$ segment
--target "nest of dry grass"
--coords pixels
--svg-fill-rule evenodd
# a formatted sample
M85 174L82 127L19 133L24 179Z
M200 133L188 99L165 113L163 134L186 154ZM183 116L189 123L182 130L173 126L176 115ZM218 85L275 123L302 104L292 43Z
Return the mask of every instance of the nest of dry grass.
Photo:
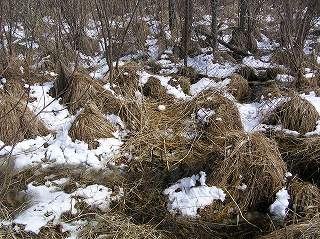
M312 184L307 182L304 182L298 179L294 179L290 184L289 189L289 193L291 196L293 214L291 219L295 222L298 222L302 220L310 220L316 217L320 217L320 192L319 188Z
M320 137L311 137L309 138L295 137L282 134L276 134L272 136L277 141L279 149L284 159L287 163L290 172L298 175L305 180L314 182L320 186Z
M136 91L138 91L140 87L139 86L139 75L136 73L142 68L137 63L133 63L131 62L119 67L117 72L114 76L113 82L117 87L115 90L119 91L120 94L126 96L134 96Z
M31 112L27 106L27 103L20 99L9 96L1 97L0 104L0 139L5 143L11 145L23 140L26 139L36 138L38 136L44 136L49 134L50 132L42 122Z
M320 220L318 219L314 219L306 222L302 222L297 224L293 224L280 229L276 230L269 234L258 238L261 239L318 239L320 236Z
M77 139L86 142L89 146L89 148L95 148L100 144L95 140L102 138L109 138L113 137L113 134L116 130L111 123L106 120L104 115L100 111L96 105L92 101L86 105L84 109L78 116L73 123L69 131L69 134L72 139L75 140Z
M231 76L231 80L229 84L228 85L228 92L230 92L238 101L242 101L248 98L250 89L248 81L238 74L235 74Z
M173 97L167 94L167 91L165 87L161 85L161 84L160 80L154 77L150 77L147 82L143 87L143 92L144 96L160 101L168 101L169 99L173 99Z
M216 91L205 91L200 94L192 100L191 105L192 108L196 114L201 110L205 109L207 110L211 110L214 112L210 117L209 115L205 126L205 130L208 135L212 136L216 136L228 134L229 131L238 130L242 130L243 126L241 121L239 112L237 108L233 102Z
M269 117L266 122L273 125L277 124L281 124L284 128L296 131L303 134L310 132L315 130L317 123L319 119L319 114L316 109L311 103L304 99L298 96L293 96L290 100L279 104Z
M240 75L249 81L257 81L258 79L258 78L256 70L249 66L244 65L238 70L238 74Z
M210 172L208 179L208 184L218 186L226 190L233 199L223 207L222 211L218 213L218 217L225 217L224 213L229 213L232 207L237 214L240 210L244 212L256 209L262 210L267 208L274 201L274 196L280 189L284 187L284 176L287 171L287 167L285 163L282 159L279 151L275 142L271 140L259 133L249 134L239 131L234 131L222 138L217 146L217 152L214 158L207 162L207 172ZM243 191L238 187L244 184L247 186Z
M120 215L113 214L111 215L103 215L99 217L97 224L87 226L81 233L79 238L88 239L93 239L97 238L106 239L120 238L133 239L164 239L173 238L166 235L165 231L156 230L158 229L154 226L146 224L135 224L131 218Z
M179 161L183 156L187 154L189 145L191 140L187 138L187 134L192 128L190 105L183 103L174 103L170 105L166 105L165 111L159 111L158 108L159 104L155 101L147 99L142 101L132 101L124 106L121 115L129 127L132 130L131 135L126 144L125 150L134 151L136 155L140 158L150 157L152 155L162 158L164 161L173 163L175 161Z
M71 112L74 113L78 110L83 107L89 102L94 102L103 112L114 113L119 113L121 106L121 101L113 95L110 91L106 89L97 81L93 80L89 77L83 74L76 72L70 75L62 70L60 74L55 83L56 95L62 95L62 103L66 104Z

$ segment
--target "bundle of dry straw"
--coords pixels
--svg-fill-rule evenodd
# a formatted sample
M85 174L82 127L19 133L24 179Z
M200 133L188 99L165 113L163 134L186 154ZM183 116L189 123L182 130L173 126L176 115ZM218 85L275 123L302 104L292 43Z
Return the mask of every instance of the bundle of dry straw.
M35 138L38 136L44 136L49 134L50 132L46 127L29 109L26 102L21 99L12 97L7 95L1 98L0 103L0 139L7 144L14 144L25 139Z
M84 109L78 116L73 123L69 131L69 135L73 140L77 139L86 142L90 148L94 148L98 146L98 142L95 140L102 138L109 138L113 137L113 134L116 130L111 123L106 120L104 115L100 111L96 105L92 101L86 105Z

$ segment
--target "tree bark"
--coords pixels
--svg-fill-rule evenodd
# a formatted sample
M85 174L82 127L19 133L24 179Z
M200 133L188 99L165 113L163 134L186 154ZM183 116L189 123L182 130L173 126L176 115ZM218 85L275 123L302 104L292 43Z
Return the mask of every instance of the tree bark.
M185 14L184 21L184 25L182 37L183 52L184 58L184 65L187 66L187 61L189 44L191 40L192 27L193 17L193 5L192 0L185 0L185 11L184 16Z
M247 0L239 0L239 27L241 30L245 30L246 28L247 18L248 2Z
M212 39L211 43L212 43L213 54L215 54L217 46L218 32L218 8L219 0L211 0L211 14L212 18L211 25L211 31Z

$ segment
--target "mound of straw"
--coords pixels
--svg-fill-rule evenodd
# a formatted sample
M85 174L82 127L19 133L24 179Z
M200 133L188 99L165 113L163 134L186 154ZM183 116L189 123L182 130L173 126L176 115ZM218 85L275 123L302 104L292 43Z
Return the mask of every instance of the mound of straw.
M239 101L246 100L249 95L249 90L250 90L249 86L248 81L238 74L235 74L231 76L231 80L229 84L228 85L228 92L229 92Z
M320 137L312 137L308 138L296 137L289 136L282 134L276 134L274 137L278 144L279 148L284 160L286 161L290 172L294 173L299 175L302 179L317 183L320 186Z
M109 138L114 137L112 133L116 131L112 124L108 122L95 104L91 102L86 105L84 109L75 120L72 125L69 131L70 137L74 140L78 139L83 141L87 143L90 148L94 148L99 143L95 140L102 138Z
M153 100L147 99L140 102L132 101L124 105L121 115L130 129L132 129L131 136L128 140L126 145L126 149L134 149L135 154L142 158L146 156L149 157L153 155L161 158L166 161L173 161L181 159L180 151L183 154L187 154L186 148L189 146L190 139L185 136L191 129L190 122L191 116L190 105L183 103L173 103L170 105L166 105L166 111L159 111L158 108L159 104Z
M284 128L296 131L303 134L310 132L315 130L317 123L319 119L319 115L315 107L311 103L304 99L298 96L293 96L289 101L282 103L276 108L267 121L267 123L274 124L281 124Z
M309 219L309 220L318 216L320 216L320 192L319 188L312 184L307 182L304 182L298 179L294 179L290 184L289 189L289 193L291 196L293 215L293 222Z
M265 209L274 201L274 196L280 189L284 187L284 175L287 171L287 167L285 163L282 159L279 151L275 142L271 140L259 133L249 134L239 131L234 131L222 138L217 146L217 152L214 158L207 162L207 173L210 173L208 177L208 184L220 187L226 191L229 201L222 211L218 213L218 217L228 216L229 208L234 208L236 212L257 209ZM242 189L239 187L245 183L246 188Z
M118 87L114 90L118 90L121 95L128 96L134 96L135 92L139 90L139 76L137 73L141 68L138 64L134 63L128 63L124 65L120 67L119 66L118 72L116 72L114 76L113 83Z
M238 74L240 75L249 81L257 81L258 79L257 73L256 70L249 66L243 65L245 66L243 66L238 70Z
M11 145L23 140L26 139L36 138L38 136L44 136L50 133L44 124L31 112L27 106L27 103L19 99L9 96L5 96L0 98L0 140L7 144Z
M217 91L205 91L192 100L191 104L195 114L200 110L206 109L214 111L213 115L208 116L207 122L205 125L205 130L207 134L213 136L217 136L226 134L230 131L235 130L242 130L243 126L241 121L239 112L236 106L232 101L225 97Z
M154 226L146 224L135 224L130 217L127 217L120 215L113 214L111 215L103 215L99 217L97 224L91 225L86 226L80 234L79 238L86 239L93 239L97 238L106 239L120 238L135 239L156 239L173 238L168 236L165 232L159 230Z
M144 96L161 101L165 100L170 98L170 97L167 93L167 91L165 87L161 85L161 84L160 80L154 77L150 77L147 82L143 87L143 92Z
M118 113L121 107L121 101L113 95L110 91L106 89L97 81L93 80L87 76L83 74L76 72L70 75L62 71L57 79L55 83L55 89L57 95L62 95L62 102L67 105L70 111L74 113L81 108L85 106L87 102L93 101L103 112L114 113Z
M267 235L258 238L261 239L295 239L299 238L304 239L318 239L320 236L320 220L316 218L316 219L311 220L306 222L302 222L297 224L293 224L277 230Z

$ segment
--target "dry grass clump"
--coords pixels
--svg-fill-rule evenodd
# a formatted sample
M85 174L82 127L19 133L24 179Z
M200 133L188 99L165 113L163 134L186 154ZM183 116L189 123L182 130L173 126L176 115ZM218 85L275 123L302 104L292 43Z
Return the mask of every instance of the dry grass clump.
M289 136L281 134L276 134L274 137L278 144L279 149L284 159L287 163L290 172L297 174L302 178L309 181L314 182L320 185L320 137L314 137L306 138Z
M239 74L235 74L231 76L231 80L229 84L228 85L228 92L229 92L239 101L241 101L247 99L249 95L249 91L250 89L248 81L240 75Z
M258 78L256 70L249 66L244 65L238 70L238 74L240 75L249 81L257 81L258 79Z
M3 89L0 89L0 93L5 94L7 94L13 97L22 98L20 99L25 99L28 97L27 90L23 85L23 82L19 79L9 79L11 80L7 80L5 84L3 85Z
M307 182L304 182L298 179L294 179L290 184L289 189L289 194L291 195L293 219L292 217L293 222L309 219L309 220L317 216L320 216L320 192L319 188L312 184Z
M178 69L178 73L177 73L178 75L186 77L190 79L191 83L192 84L196 83L196 82L198 79L198 73L194 68L190 67L182 67Z
M93 80L87 76L81 73L75 72L70 75L62 70L60 74L55 83L55 89L57 95L62 95L62 102L67 105L70 111L74 113L78 110L86 105L89 101L93 101L98 107L100 109L104 112L114 113L118 113L121 107L121 101L113 95L110 91L106 89L97 81Z
M159 111L158 108L159 104L153 100L147 99L140 102L136 101L125 104L122 110L122 114L120 114L132 131L125 148L130 151L134 151L137 156L141 158L145 156L155 155L169 162L182 159L180 153L187 154L186 148L189 146L189 140L186 136L190 129L191 112L188 104L178 102L167 105L165 111Z
M259 237L259 239L316 239L320 238L320 220L316 218L312 220L295 224L290 225L280 229L276 230L269 234L264 236Z
M143 94L147 97L149 97L153 99L160 100L160 101L167 100L172 97L167 94L167 91L165 87L161 85L161 84L160 80L154 77L150 77L147 82L143 87Z
M139 75L137 74L140 69L141 71L141 65L140 67L137 63L131 62L119 67L118 71L115 73L113 81L112 82L118 87L114 90L118 90L121 95L128 96L134 96L135 92L139 90Z
M297 78L296 85L300 91L301 90L307 92L317 89L319 87L319 83L317 78L316 77L308 78L302 76Z
M228 192L233 199L224 207L222 211L218 213L218 217L224 216L223 213L229 213L232 207L236 213L239 209L244 212L255 209L262 210L266 209L274 200L274 196L280 189L284 187L284 175L287 171L287 167L285 163L282 159L279 151L275 142L271 140L259 133L249 134L239 131L234 131L222 138L217 148L217 152L212 161L207 161L208 173L210 169L208 180L208 184L220 187ZM247 187L243 189L238 188L244 183Z
M112 239L116 238L123 239L168 239L173 237L168 235L163 231L158 230L155 226L150 225L146 224L135 224L131 218L120 215L114 214L109 215L105 215L99 216L97 224L89 225L85 227L81 233L79 238L88 239L93 239L97 238L104 239Z
M113 137L113 134L116 130L111 123L107 121L96 105L92 101L86 105L84 109L75 120L72 125L69 131L70 137L74 140L78 139L83 141L87 143L90 148L95 148L99 143L95 140L102 138L109 138Z
M0 140L7 144L11 145L23 140L24 139L28 139L35 138L38 136L44 136L49 134L50 132L46 127L30 110L27 106L27 103L19 99L9 96L5 96L0 98Z
M293 96L290 100L280 104L274 111L271 115L267 121L267 123L274 124L281 124L284 128L292 130L297 131L303 134L315 130L317 123L319 119L319 115L315 107L311 103L304 99L298 96Z
M230 131L235 130L242 130L243 126L241 121L239 112L237 108L233 102L216 91L206 91L201 93L196 97L192 100L191 104L194 111L197 115L198 110L207 109L213 110L214 114L208 117L207 122L205 125L205 129L208 135L217 136L226 134Z

